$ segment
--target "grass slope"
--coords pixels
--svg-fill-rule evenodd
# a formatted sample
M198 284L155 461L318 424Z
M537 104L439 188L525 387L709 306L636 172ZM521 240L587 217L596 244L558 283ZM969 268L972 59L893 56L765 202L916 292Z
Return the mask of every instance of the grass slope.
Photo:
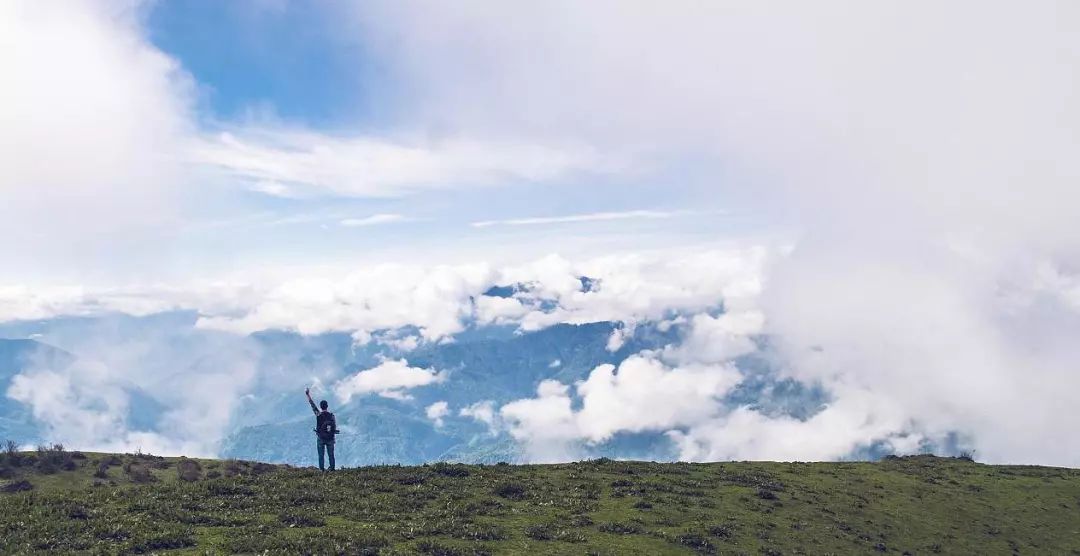
M54 450L4 455L0 469L0 553L46 551L240 553L453 554L521 553L538 554L847 554L851 553L1080 554L1080 470L1023 466L991 466L929 456L891 459L876 463L753 463L665 464L601 460L563 465L485 466L438 464L419 467L369 467L322 474L315 470L232 461L195 460L137 455L82 454Z

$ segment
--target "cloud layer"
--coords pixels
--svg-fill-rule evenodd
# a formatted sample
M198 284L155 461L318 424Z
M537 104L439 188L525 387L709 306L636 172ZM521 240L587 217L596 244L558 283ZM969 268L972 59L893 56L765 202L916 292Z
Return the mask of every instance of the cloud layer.
M841 446L907 429L921 429L929 438L952 427L972 433L987 459L1074 463L1077 457L1060 440L1078 425L1059 392L1078 387L1072 368L1080 354L1064 337L1080 332L1069 286L1080 265L1080 229L1073 224L1080 172L1072 130L1080 126L1080 107L1070 95L1078 87L1077 5L1047 0L1018 8L1007 3L908 4L887 6L836 1L811 5L707 3L558 3L528 8L483 1L445 10L419 2L374 3L358 8L394 58L425 90L425 117L451 122L455 128L516 137L573 138L604 152L635 153L654 160L696 153L734 170L739 179L727 184L706 165L710 195L746 200L800 230L795 252L769 268L760 300L765 332L774 338L788 375L824 385L837 396L829 409L808 422L777 420L745 410L682 434L715 439L699 455L836 456ZM725 435L744 439L740 449L717 449ZM788 451L780 437L815 439ZM568 411L557 395L537 398ZM708 351L711 343L676 351Z
M386 361L375 367L361 371L335 384L333 390L340 402L347 403L355 396L374 393L384 397L396 399L408 399L410 395L405 392L409 389L444 381L446 377L444 373L433 370L409 366L405 359ZM428 415L432 420L445 416L445 411L433 410L429 408Z
M62 275L61 268L92 267L96 258L113 258L116 253L144 258L154 252L146 243L165 240L183 202L184 151L192 130L190 119L192 83L178 63L146 43L139 25L140 10L136 3L68 2L46 4L17 0L0 6L0 66L5 68L6 82L0 94L0 167L0 234L20 241L6 241L0 253L8 263L4 276L18 276L37 263Z

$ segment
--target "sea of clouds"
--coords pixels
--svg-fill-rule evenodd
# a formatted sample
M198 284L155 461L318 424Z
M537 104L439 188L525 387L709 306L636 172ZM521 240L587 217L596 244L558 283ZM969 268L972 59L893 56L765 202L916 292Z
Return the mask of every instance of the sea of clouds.
M723 250L688 248L673 239L671 251L634 252L632 239L608 256L551 255L520 266L479 258L473 264L384 264L319 275L260 281L258 271L219 282L208 276L168 285L144 278L137 287L46 286L13 274L0 291L0 316L7 320L114 311L142 314L180 308L198 311L197 328L237 337L257 330L347 331L362 345L378 330L413 326L418 332L405 343L448 341L472 319L533 330L561 322L664 320L673 312L690 320L692 332L677 345L596 369L581 384L540 383L535 396L475 414L506 428L539 461L574 457L573 446L627 430L670 433L684 459L830 459L879 441L899 451L916 450L922 441L960 433L984 460L1080 465L1075 397L1080 378L1080 229L1075 222L1079 203L1078 4L1058 1L871 4L856 2L558 2L525 6L483 1L450 4L396 1L335 5L349 26L416 92L411 117L393 137L332 138L283 126L208 133L195 123L190 76L145 40L135 10L104 4L43 5L15 2L0 7L0 35L20 48L0 48L0 63L17 77L0 94L0 215L4 258L17 269L66 268L68 284L101 259L151 267L200 196L191 194L192 175L254 183L285 182L288 188L347 196L398 196L452 182L496 183L508 176L543 182L583 169L613 177L649 175L661 189L685 185L700 199L752 210L791 233L788 241ZM118 414L95 410L122 405L106 386L119 381L156 382L144 371L128 370L108 341L82 353L106 366L14 383L6 395L30 404L59 431L85 426L89 438L107 438ZM730 360L759 346L748 339L765 336L784 376L822 386L832 397L826 408L808 419L768 416L747 407L725 412L716 401L741 379ZM193 414L228 410L237 385L253 379L241 360L198 375L220 406L191 394ZM532 283L535 297L481 298L491 284ZM455 141L419 140L430 121L454 131ZM49 69L57 66L84 73L80 95ZM333 151L347 152L350 163L319 162ZM581 292L580 275L600 280L596 291ZM339 385L343 393L370 386L360 379ZM179 439L215 437L191 427ZM371 173L364 157L383 161ZM75 34L77 44L49 40Z

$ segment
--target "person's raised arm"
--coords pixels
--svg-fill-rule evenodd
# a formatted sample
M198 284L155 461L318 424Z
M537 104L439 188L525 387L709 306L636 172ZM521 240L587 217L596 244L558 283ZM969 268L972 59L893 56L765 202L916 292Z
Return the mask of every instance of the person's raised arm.
M305 394L312 410L315 415L319 415L319 411L316 405L310 395L310 388L305 388Z

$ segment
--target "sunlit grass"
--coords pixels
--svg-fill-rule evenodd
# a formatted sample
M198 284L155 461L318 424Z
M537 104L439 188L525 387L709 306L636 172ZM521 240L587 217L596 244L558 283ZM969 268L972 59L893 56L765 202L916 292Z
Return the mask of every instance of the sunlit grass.
M575 553L829 554L854 553L1066 553L1080 549L1080 471L1054 468L982 465L963 460L923 456L870 463L762 463L666 464L602 460L543 466L437 464L417 467L380 466L321 473L316 470L243 462L47 451L17 454L17 463L4 458L2 488L28 480L31 489L0 493L0 552L49 551L159 552L169 550L197 552L394 554Z

